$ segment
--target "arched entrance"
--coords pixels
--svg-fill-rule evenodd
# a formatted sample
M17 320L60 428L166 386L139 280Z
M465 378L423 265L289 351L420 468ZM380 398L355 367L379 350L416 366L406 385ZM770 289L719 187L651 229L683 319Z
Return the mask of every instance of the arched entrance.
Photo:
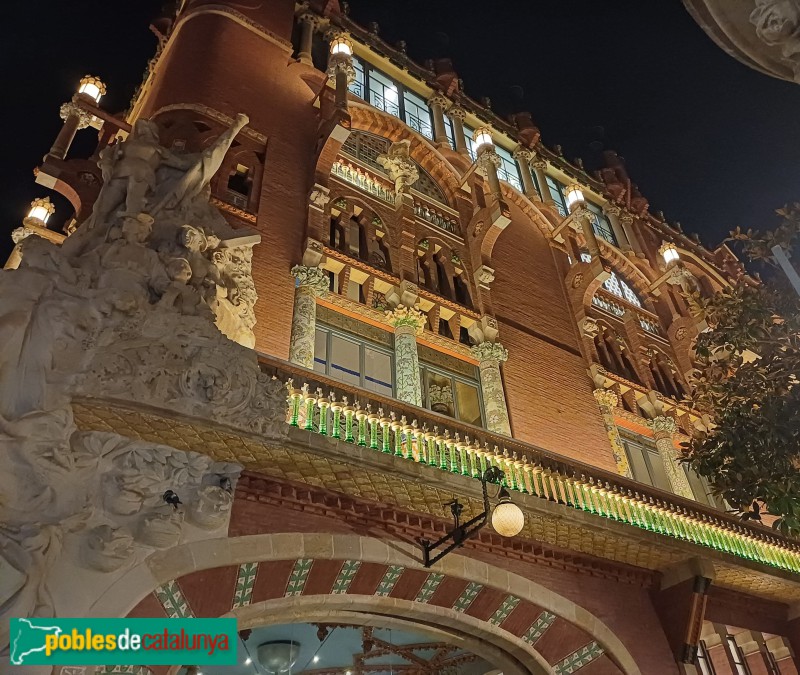
M494 667L508 674L574 673L586 668L586 674L635 675L641 673L618 638L598 619L565 598L529 580L477 560L453 554L429 571L420 564L418 550L405 544L349 535L289 533L203 541L155 554L120 579L93 605L93 616L155 616L186 617L236 616L241 630L281 624L340 624L425 633L483 657Z

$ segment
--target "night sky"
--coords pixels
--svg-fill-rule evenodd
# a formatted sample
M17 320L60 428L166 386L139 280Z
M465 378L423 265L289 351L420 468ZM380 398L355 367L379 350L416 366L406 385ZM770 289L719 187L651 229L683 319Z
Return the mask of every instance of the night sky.
M663 210L670 221L680 221L686 232L698 232L706 245L716 246L733 226L773 226L775 208L800 198L800 87L750 70L721 51L693 21L679 0L586 0L475 2L448 0L351 0L352 16L363 25L377 20L382 37L390 42L404 39L412 59L450 56L471 97L490 96L493 109L501 115L520 110L530 110L546 145L562 144L566 158L583 157L588 169L596 168L600 149L614 149L626 159L629 173L655 210ZM102 104L111 112L125 109L155 48L155 37L148 31L149 20L158 14L162 0L56 1L7 2L2 53L6 82L4 135L0 205L3 252L10 246L9 232L20 224L31 198L50 192L34 184L32 170L48 150L61 125L58 107L70 97L79 78L87 72L101 76L110 89ZM69 156L88 156L96 138L90 129L80 133ZM63 222L70 210L65 200L55 197L59 211L52 221Z

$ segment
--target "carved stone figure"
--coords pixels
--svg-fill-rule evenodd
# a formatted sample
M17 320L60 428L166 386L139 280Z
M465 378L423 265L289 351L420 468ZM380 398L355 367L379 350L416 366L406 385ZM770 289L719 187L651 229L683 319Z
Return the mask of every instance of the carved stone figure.
M755 26L758 37L769 46L779 47L784 58L792 63L796 80L800 74L800 3L796 0L756 0L756 6L750 16L750 22Z
M397 193L406 192L419 178L419 171L416 165L410 156L410 141L406 139L391 144L386 154L379 155L377 159L379 164L386 170L391 179L395 182L395 186Z

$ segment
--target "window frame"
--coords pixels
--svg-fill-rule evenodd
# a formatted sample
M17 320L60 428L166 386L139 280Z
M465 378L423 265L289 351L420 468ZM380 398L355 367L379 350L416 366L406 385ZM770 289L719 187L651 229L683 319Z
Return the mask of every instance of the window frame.
M523 188L519 166L517 162L509 151L499 145L495 145L495 149L501 161L501 165L498 169L498 177L509 184L520 192L523 192Z
M732 663L735 667L737 672L733 675L752 675L745 657L741 649L737 643L733 635L727 634L725 638L728 652L731 657Z
M433 127L432 114L430 108L424 98L409 88L402 87L403 116L403 120L411 129L430 140L433 140ZM424 120L420 119L419 128L415 127L409 119L411 117L417 117L410 112L408 103L414 106L418 112L421 110L425 112L428 117ZM422 128L427 126L427 131Z
M460 417L460 411L457 390L455 384L456 381L475 387L477 392L481 421L479 425L469 422L464 422L486 430L486 416L479 374L474 380L467 377L430 364L426 362L419 362L419 370L421 381L422 403L422 407L432 412L434 412L430 406L427 372L432 373L437 376L451 379L451 389L453 393L454 413L452 419L463 422ZM451 417L442 413L435 414L441 414L446 417Z
M606 242L616 247L619 246L613 229L609 220L601 207L594 203L587 200L587 207L595 216L592 220L592 227L595 234Z
M669 477L664 469L663 471L667 483L665 487L657 485L654 479L655 472L652 467L653 455L657 456L658 460L661 461L660 453L653 443L649 442L650 439L643 437L632 437L622 434L621 439L634 480L646 485L674 494L671 484L669 484ZM631 448L628 446L633 446L638 449L642 450L642 458L648 473L649 480L644 480L635 474L634 469L637 464L631 459Z
M562 217L566 217L569 215L569 211L564 193L565 186L559 181L551 175L547 174L546 179L548 190L555 204L558 211Z
M325 370L321 374L347 386L356 386L370 393L390 398L395 398L394 365L395 356L394 351L367 338L344 331L323 323L317 323L315 327L315 341L317 331L326 333L326 351ZM359 385L353 385L348 382L342 382L332 371L331 364L332 342L334 335L359 346ZM366 362L365 353L366 347L389 356L390 366L390 372L392 376L391 387L391 394L373 391L365 385L366 377ZM316 364L319 363L315 348L314 361L316 372Z
M697 661L699 675L717 675L704 640L700 640L698 644Z

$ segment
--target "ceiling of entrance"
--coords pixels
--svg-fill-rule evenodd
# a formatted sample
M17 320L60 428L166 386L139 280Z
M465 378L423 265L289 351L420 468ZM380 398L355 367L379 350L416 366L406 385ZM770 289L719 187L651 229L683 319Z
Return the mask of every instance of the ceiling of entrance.
M492 665L475 655L425 634L410 631L332 624L289 624L260 627L252 630L239 654L239 665L224 667L201 667L201 675L266 675L272 672L258 661L259 646L271 642L296 642L298 647L277 647L276 651L296 652L295 664L282 673L294 675L393 675L397 674L418 675L481 675L493 669ZM185 675L185 670L181 668L180 675Z

